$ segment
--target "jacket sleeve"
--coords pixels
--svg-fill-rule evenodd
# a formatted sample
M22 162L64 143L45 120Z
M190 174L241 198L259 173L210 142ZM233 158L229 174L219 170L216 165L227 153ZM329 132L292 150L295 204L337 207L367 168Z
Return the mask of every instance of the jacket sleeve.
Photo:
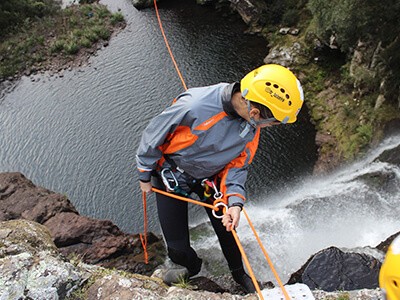
M174 102L174 104L166 109L159 115L152 119L144 131L136 154L136 162L139 174L139 180L146 182L150 181L151 177L151 171L156 169L157 163L161 158L163 153L162 152L161 147L165 142L169 135L171 135L179 125L185 125L191 123L189 101L182 100ZM181 98L186 95L189 99L191 95L182 94L178 97Z
M247 178L248 168L252 161L255 155L258 146L260 131L258 128L253 140L247 144L245 150L237 157L228 164L219 175L221 179L220 187L221 191L224 195L224 199L227 203L230 208L233 204L244 205L244 201L246 200L246 194L245 185Z

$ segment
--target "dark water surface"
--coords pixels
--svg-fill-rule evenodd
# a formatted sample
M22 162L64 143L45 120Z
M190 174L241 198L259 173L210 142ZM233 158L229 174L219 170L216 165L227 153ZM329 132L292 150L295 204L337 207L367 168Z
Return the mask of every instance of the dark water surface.
M36 184L67 195L82 215L111 220L123 230L129 232L138 232L142 230L142 203L138 186L134 160L135 153L142 131L152 117L166 107L183 88L170 59L163 41L153 9L138 11L127 0L103 1L114 10L121 8L128 22L126 29L111 39L109 46L98 52L97 56L92 58L90 66L66 72L63 77L45 75L35 76L35 83L25 76L12 92L6 95L0 102L0 172L15 171L22 172ZM198 6L192 1L166 1L159 4L163 25L181 71L189 87L212 84L222 81L231 82L239 79L249 71L263 63L263 59L267 52L266 42L261 38L242 34L247 28L240 19L223 18L211 8ZM303 119L295 125L274 128L263 132L260 148L250 173L248 184L250 198L278 190L310 173L315 158L314 133L311 125ZM153 202L151 197L149 201L150 230L159 231ZM193 207L192 214L196 219L199 210Z

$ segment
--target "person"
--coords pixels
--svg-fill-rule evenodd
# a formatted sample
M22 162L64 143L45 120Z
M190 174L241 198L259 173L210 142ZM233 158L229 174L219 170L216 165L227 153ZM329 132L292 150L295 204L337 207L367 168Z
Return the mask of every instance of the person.
M213 187L215 194L222 195L227 207L222 221L214 217L211 209L205 208L216 234L234 280L249 293L254 292L255 288L249 276L244 269L241 255L231 230L238 227L242 208L246 197L245 186L249 165L252 161L258 146L260 128L295 122L303 103L303 92L299 81L290 70L280 65L269 64L261 66L247 74L240 82L222 83L204 87L191 88L179 95L169 107L150 121L141 138L136 157L141 191L148 193L155 187L211 203L215 200L204 190L209 186ZM167 246L168 255L172 262L184 267L189 278L198 274L201 269L202 261L190 244L188 224L188 203L157 193L156 198L158 216Z
M379 285L385 295L385 299L390 300L400 300L400 236L397 236L392 242L389 247L379 273Z

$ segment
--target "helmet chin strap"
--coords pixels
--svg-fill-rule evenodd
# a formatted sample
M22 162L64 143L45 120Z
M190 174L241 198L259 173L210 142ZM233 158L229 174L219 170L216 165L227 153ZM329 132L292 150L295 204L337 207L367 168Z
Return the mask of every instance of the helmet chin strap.
M256 121L255 119L251 117L250 113L251 109L250 101L246 99L247 103L247 107L250 121L249 122L252 127L257 128L257 126L262 125L269 124L278 120L274 117L266 119L259 120L261 121Z
M250 101L249 100L245 100L247 101L247 107L250 121L249 122L252 127L257 128L258 125L260 125L260 122L255 121L253 117L251 117L250 110L251 112L251 108Z
M248 89L245 89L242 93L242 97L246 100L249 117L249 123L252 127L257 128L257 126L265 124L268 124L277 121L276 118L269 118L264 120L256 121L253 117L252 118L250 113L251 109L251 105L249 100L244 97L248 94Z

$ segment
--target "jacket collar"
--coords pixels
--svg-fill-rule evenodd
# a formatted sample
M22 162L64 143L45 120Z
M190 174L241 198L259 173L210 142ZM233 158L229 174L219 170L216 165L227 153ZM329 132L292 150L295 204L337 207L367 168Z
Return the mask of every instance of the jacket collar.
M228 115L229 116L236 119L237 118L241 118L236 112L231 102L232 96L235 92L240 91L240 84L239 82L235 82L228 85L223 89L222 94L222 103L223 109Z

